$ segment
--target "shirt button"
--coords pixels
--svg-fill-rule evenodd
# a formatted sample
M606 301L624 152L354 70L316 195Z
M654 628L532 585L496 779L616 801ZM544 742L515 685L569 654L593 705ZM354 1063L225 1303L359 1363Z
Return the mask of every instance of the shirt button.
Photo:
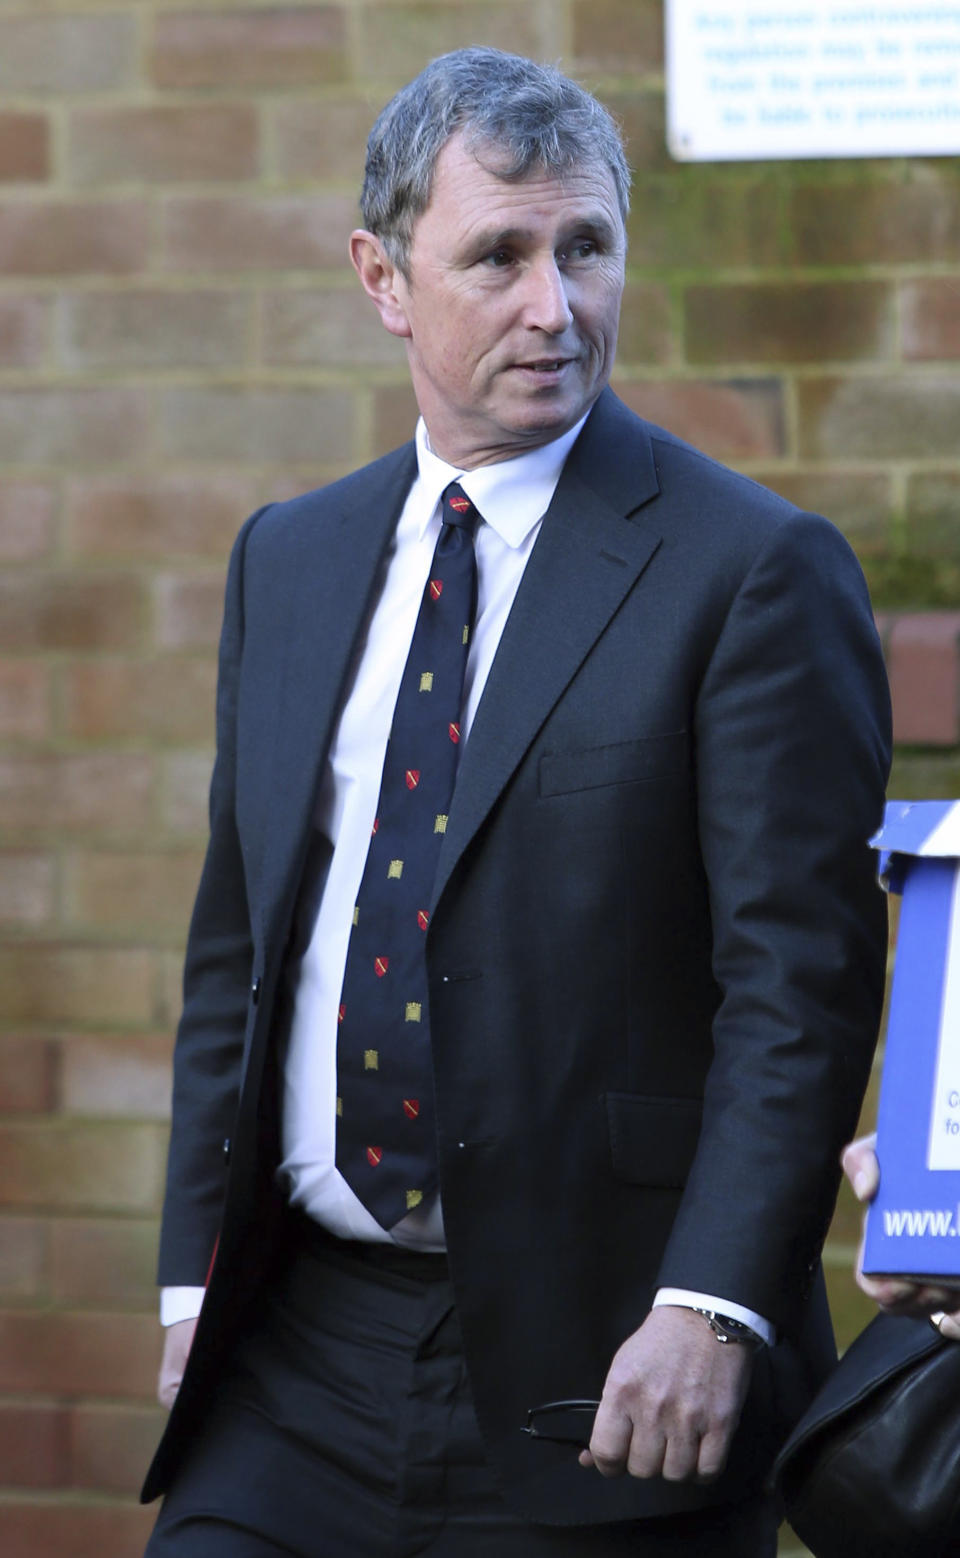
M260 996L262 984L261 978L258 974L253 980L251 988L251 997L254 1005L258 1004Z
M223 1142L222 1149L223 1156L225 1164L229 1164L231 1153L231 1142L230 1138L226 1138Z

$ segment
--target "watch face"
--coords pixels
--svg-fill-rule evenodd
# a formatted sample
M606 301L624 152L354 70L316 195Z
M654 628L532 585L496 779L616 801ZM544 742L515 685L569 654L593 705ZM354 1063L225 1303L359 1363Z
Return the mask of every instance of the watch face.
M711 1310L697 1307L696 1312L703 1316L720 1342L732 1342L759 1346L764 1345L762 1337L744 1322Z

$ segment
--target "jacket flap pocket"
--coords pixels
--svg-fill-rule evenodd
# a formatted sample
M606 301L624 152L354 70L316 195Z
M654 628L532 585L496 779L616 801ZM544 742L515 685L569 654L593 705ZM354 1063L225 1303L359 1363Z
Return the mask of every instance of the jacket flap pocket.
M616 1176L624 1181L659 1188L683 1188L697 1148L702 1116L702 1105L700 1099L640 1096L633 1094L607 1093L606 1102L613 1169Z
M543 753L539 766L539 792L541 796L556 795L583 789L633 782L648 781L668 777L683 769L686 762L687 734L684 730L601 746L568 751Z

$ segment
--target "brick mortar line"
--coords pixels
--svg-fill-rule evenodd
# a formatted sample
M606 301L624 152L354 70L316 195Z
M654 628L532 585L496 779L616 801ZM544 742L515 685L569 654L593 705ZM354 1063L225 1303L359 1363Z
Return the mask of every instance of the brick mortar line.
M127 272L114 276L105 272L86 272L46 274L9 273L0 278L0 300L27 301L36 298L45 301L81 295L101 295L112 298L114 294L135 296L154 292L174 296L184 293L208 292L225 295L279 291L283 294L297 295L317 291L353 295L358 286L355 274L345 267L290 271L247 270L226 273L208 270L186 271L166 269L148 272ZM370 318L374 318L374 307L370 303Z
M864 382L871 380L890 383L889 361L884 359L819 360L807 363L785 362L781 359L765 362L743 362L732 359L728 362L704 364L684 363L680 374L669 374L670 382L681 382L685 379L720 381L732 378L745 378L755 381L786 376L813 382L819 379L849 378ZM902 382L915 383L927 378L942 380L952 377L960 384L960 357L904 364L891 385L894 390ZM664 377L662 365L637 364L635 369L617 363L616 375L632 382Z
M154 459L135 463L99 463L81 466L74 464L18 464L11 461L0 467L0 485L41 484L72 479L102 478L107 481L117 478L148 481L174 470L182 478L210 479L224 476L224 462L158 455ZM315 474L327 483L354 469L347 459L338 462L276 459L245 462L240 468L231 461L231 474L247 479L273 482L287 474Z
M960 268L954 262L867 266L854 270L805 268L801 271L780 267L696 267L659 263L628 262L626 283L659 283L677 288L682 295L690 288L720 290L736 287L782 289L845 285L853 287L887 283L891 290L918 282L960 282ZM267 186L259 180L187 184L130 182L126 185L77 186L62 198L48 199L46 188L14 191L0 185L0 204L50 210L102 206L129 209L133 203L161 212L176 201L213 201L246 203L259 199L265 204L292 199L308 204L312 197L351 197L356 191L353 183L302 181L286 186ZM0 293L22 290L23 286L87 279L134 284L152 276L173 281L208 275L223 283L224 272L157 265L120 272L7 272L0 280ZM306 267L246 269L226 275L252 280L269 274L293 279L338 276L355 281L346 256L346 231L344 263Z
M208 291L228 293L236 291L277 290L286 293L326 289L326 278L341 278L329 291L348 291L342 282L350 276L341 265L311 269L302 267L286 272L268 268L232 271L161 269L123 272L115 278L131 293L167 290L163 284L168 279L175 283L171 291ZM79 291L110 292L114 277L109 271L59 272L52 274L8 273L0 285L0 299L58 296L72 287L75 277Z
M6 1130L13 1129L25 1137L41 1135L64 1136L76 1131L105 1130L115 1134L122 1132L139 1134L144 1131L148 1140L155 1141L165 1136L169 1128L169 1118L131 1110L124 1114L86 1111L68 1111L59 1106L55 1109L33 1112L0 1111L0 1126ZM143 1211L125 1206L125 1210L131 1219L146 1222L152 1221ZM52 1208L51 1216L62 1215L64 1208L60 1202L43 1204ZM83 1205L89 1216L98 1216L88 1198ZM27 1207L31 1205L21 1200L19 1204Z
M891 458L890 463L881 463L879 457L855 472L843 463L844 456L838 454L836 466L830 456L798 455L795 465L797 473L818 476L828 474L848 474L866 477L873 475L890 478L903 463L902 457ZM919 475L951 475L960 470L960 451L956 460L941 456L917 457L909 461L909 473L911 477ZM748 474L754 471L775 470L782 473L776 457L764 456L741 461L727 461L736 469ZM788 462L786 469L793 471L795 462Z
M770 286L807 286L887 282L894 284L910 281L960 280L960 266L954 261L877 262L860 266L791 266L787 263L721 266L662 263L631 262L631 255L628 247L626 271L628 281L656 279L660 276L682 288L710 286L719 289L729 285Z
M51 1409L71 1411L79 1404L75 1399L64 1403L63 1397L54 1392L44 1391L35 1392L0 1390L0 1408L35 1407L42 1411ZM97 1405L102 1400L106 1402L110 1411L119 1411L126 1410L138 1416L143 1409L128 1397L101 1398L96 1397ZM155 1409L159 1414L162 1410L158 1405ZM3 1304L9 1304L9 1298L5 1298Z
M46 850L56 852L64 848L79 845L90 849L107 844L121 846L128 842L131 846L143 840L145 829L132 830L101 828L86 826L63 832L54 832L47 826L18 826L15 830L0 827L0 849L21 851ZM150 831L151 840L178 839L193 840L202 851L206 841L206 834L199 831L187 833L157 824ZM99 1031L97 1023L78 1019L70 1019L79 1032ZM137 947L123 949L150 952L169 952L170 948L157 948L151 943L140 943ZM83 945L72 939L65 944L60 936L58 943L66 950L83 950ZM44 1019L31 1023L30 1033L42 1031L49 1025ZM137 1027L137 1031L150 1032L150 1018L127 1026ZM112 1033L125 1031L125 1024L111 1022L104 1026ZM4 756L16 756L21 754L6 752ZM14 1029L18 1020L10 1019ZM213 751L209 755L212 768ZM7 1021L0 1016L0 1025Z
M356 196L359 192L354 180L332 178L323 180L302 177L290 182L271 181L262 170L244 176L230 175L200 179L128 175L116 178L40 183L0 184L0 207L6 204L23 208L51 209L85 205L146 203L157 199L167 202L178 199L209 200L248 200L259 197L264 203L293 197Z
M801 420L799 404L795 381L791 375L786 375L783 386L782 405L783 438L787 457L795 460L799 458L801 443Z
M117 17L176 14L241 14L245 12L280 12L290 10L347 10L354 6L367 4L369 0L118 0L66 0L40 0L42 7L0 9L0 30L5 20L28 20L113 15ZM458 5L484 3L484 0L457 0ZM393 0L379 0L379 3L391 4Z
M138 1228L145 1234L155 1229L160 1221L159 1214L145 1215L120 1208L114 1217L105 1220L98 1214L81 1209L57 1213L44 1223L44 1232L55 1238L62 1223L72 1227L78 1224L102 1224L106 1221L112 1224L116 1222ZM18 1205L4 1205L0 1210L0 1223L19 1223L24 1224L39 1223L40 1219L32 1209ZM45 1247L51 1243L46 1237L43 1242Z
M61 367L42 377L22 379L0 373L0 394L22 392L30 394L88 392L123 390L165 393L169 391L222 392L253 395L270 391L308 394L336 390L355 396L366 391L402 387L397 381L390 379L372 381L354 373L318 369L315 377L305 377L301 367L289 376L281 368L271 369L261 364L250 364L248 373L236 368L225 368L222 373L203 374L200 370L159 370L148 381L143 367L70 371ZM91 469L72 460L50 462L50 469ZM145 469L144 460L136 459L131 468L138 470ZM108 469L107 465L92 461L93 469ZM166 464L162 450L157 449L157 460ZM280 456L276 464L288 463Z
M19 934L16 926L4 926L3 945L34 951L86 951L107 949L128 952L182 952L185 948L188 914L185 909L182 926L168 930L150 925L134 925L127 931L126 923L101 926L81 918L72 916L61 924L50 924L44 937L39 936L39 927L32 925ZM199 881L199 865L195 876ZM98 850L96 858L103 858Z
M902 373L912 360L904 356L904 337L905 315L904 292L905 287L912 284L909 278L899 277L893 285L890 306L892 334L892 359L898 371Z
M905 555L909 549L909 489L913 471L906 462L897 461L890 467L890 516L889 521L890 537L894 554ZM960 462L956 468L960 471Z
M308 104L319 108L356 104L370 111L370 126L390 94L390 84L350 74L336 80L315 83L305 80L238 83L219 82L195 86L159 84L148 74L134 80L97 88L35 88L21 92L14 86L3 90L3 112L40 114L62 108L68 113L107 109L160 108L248 107L272 112L288 103ZM0 9L0 42L6 14Z
M135 1491L127 1495L115 1494L69 1486L61 1486L53 1489L25 1489L21 1491L6 1487L0 1488L0 1510L35 1507L46 1509L55 1509L59 1508L116 1510L128 1508L143 1509L143 1520L150 1518L149 1510L138 1504ZM104 1399L85 1394L81 1399L90 1401ZM134 1399L147 1401L148 1397ZM129 1402L131 1398L121 1398Z
M669 336L668 362L663 366L672 371L680 367L686 360L687 341L685 303L685 293L682 285L667 282L667 321ZM632 283L628 273L627 286Z
M316 362L273 363L257 360L190 365L139 363L125 364L106 361L73 367L58 361L49 369L0 369L0 386L7 389L82 388L115 387L120 380L130 389L163 390L179 386L246 389L284 386L289 389L360 388L407 387L409 382L401 376L402 363L374 365ZM727 377L766 379L776 376L769 370L762 373L736 373ZM636 364L634 369L644 375L658 365L642 362ZM686 370L681 377L699 379L705 375Z
M352 271L333 269L321 272L311 281L309 272L290 273L293 278L291 284L263 283L263 272L233 272L234 280L223 282L221 273L164 272L127 274L107 278L104 273L83 273L14 278L8 275L0 279L0 301L27 302L36 300L47 303L68 302L75 297L100 297L111 301L116 297L134 297L157 294L162 297L193 296L201 293L224 297L239 296L246 298L277 292L284 296L302 296L316 293L359 297L356 278ZM370 303L370 319L375 316ZM204 274L212 279L203 281Z

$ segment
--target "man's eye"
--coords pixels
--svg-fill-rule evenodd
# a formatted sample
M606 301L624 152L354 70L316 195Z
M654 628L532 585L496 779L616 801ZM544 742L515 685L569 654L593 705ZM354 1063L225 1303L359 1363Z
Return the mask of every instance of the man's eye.
M576 261L591 258L598 252L598 245L595 239L584 239L565 248L560 257L564 260L572 260Z
M509 251L502 249L498 249L485 256L484 263L495 268L504 268L510 265L513 257Z

